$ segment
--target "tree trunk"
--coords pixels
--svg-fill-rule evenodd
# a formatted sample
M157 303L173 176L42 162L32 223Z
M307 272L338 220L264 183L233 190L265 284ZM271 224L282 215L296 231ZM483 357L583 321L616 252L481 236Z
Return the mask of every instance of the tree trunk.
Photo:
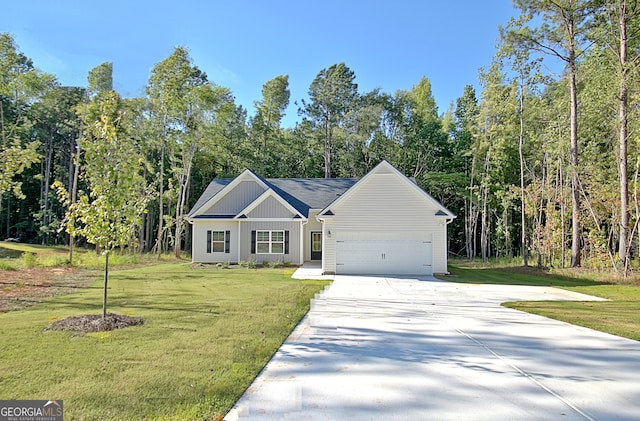
M619 172L621 213L620 220L619 257L622 267L626 269L628 256L629 205L628 182L627 157L627 114L628 98L627 75L627 21L626 0L620 0L618 13L620 37L619 42L619 62L620 68L619 93L619 114L618 118L619 128Z
M332 176L332 130L329 124L328 118L325 124L325 145L324 150L325 172L325 178L331 178Z
M176 258L180 258L181 254L181 241L183 230L183 222L184 212L186 208L186 203L188 199L189 186L192 160L192 155L185 163L184 168L184 172L180 177L180 187L178 199L176 207L176 222L174 244L174 254Z
M53 155L53 133L50 133L46 141L45 167L44 172L43 199L42 197L43 223L43 227L48 228L50 223L50 207L49 194L51 182L51 170ZM43 244L49 244L49 233L47 229L45 238L43 238Z
M563 163L561 158L559 162L560 194L560 202L561 224L561 268L565 268L566 264L566 236L565 205L564 186L563 167Z
M107 298L108 280L109 258L110 251L106 251L105 254L105 258L104 281L103 296L102 317L106 319L107 311Z
M528 267L528 260L526 236L526 208L525 195L524 162L524 153L523 149L524 139L524 118L523 114L524 108L524 84L521 84L520 91L519 112L520 110L519 122L520 126L519 139L519 150L520 172L521 202L521 250L523 262L523 266Z
M570 21L568 26L570 43L569 52L569 81L571 110L570 115L571 162L572 166L571 178L572 202L572 236L571 259L571 267L577 267L581 266L580 227L580 208L579 185L579 177L578 173L579 169L578 138L578 111L575 49L574 40L575 36L574 32L575 30L573 21Z
M491 156L491 147L490 145L485 158L483 181L481 184L482 211L481 216L481 253L483 262L487 261L489 254L489 235L490 231L488 214L489 178L489 172Z
M465 244L467 252L467 258L472 259L476 257L475 249L475 228L477 225L477 212L475 211L473 198L474 192L474 181L477 153L477 147L473 155L471 165L469 192L468 203L465 203Z
M71 206L76 202L77 196L78 180L79 176L80 158L81 151L79 142L75 141L76 151L76 157L75 161L73 177L72 181L71 198ZM70 233L69 242L69 263L71 266L73 262L74 240L74 235Z
M159 179L159 194L158 217L158 228L156 240L154 248L159 257L162 253L163 249L162 239L163 233L163 222L164 216L163 211L164 179L164 162L165 146L164 139L162 139L161 152L160 162Z

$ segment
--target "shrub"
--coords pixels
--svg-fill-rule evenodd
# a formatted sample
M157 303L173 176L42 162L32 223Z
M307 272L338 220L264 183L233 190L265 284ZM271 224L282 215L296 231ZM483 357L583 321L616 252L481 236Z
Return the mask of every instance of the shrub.
M25 268L33 268L38 266L39 264L38 257L33 253L23 253L22 258L22 263Z

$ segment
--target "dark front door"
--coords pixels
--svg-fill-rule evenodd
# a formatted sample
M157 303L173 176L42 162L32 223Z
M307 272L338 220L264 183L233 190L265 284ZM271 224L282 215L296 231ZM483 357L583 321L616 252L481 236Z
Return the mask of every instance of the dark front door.
M311 260L322 260L322 232L311 232Z

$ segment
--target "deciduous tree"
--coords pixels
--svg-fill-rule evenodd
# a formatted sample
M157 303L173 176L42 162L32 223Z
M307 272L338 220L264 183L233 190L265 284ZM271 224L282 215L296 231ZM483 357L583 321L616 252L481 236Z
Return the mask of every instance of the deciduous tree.
M102 316L107 317L107 296L109 273L109 255L113 249L126 247L135 237L136 229L141 224L141 216L145 210L149 196L145 180L142 173L144 167L143 158L137 144L130 138L121 100L117 93L111 91L98 94L87 107L84 117L85 121L85 130L80 142L85 158L84 175L89 191L80 194L77 203L69 203L70 199L69 194L61 183L56 183L56 188L61 196L69 205L67 230L75 236L82 236L105 254L103 301Z

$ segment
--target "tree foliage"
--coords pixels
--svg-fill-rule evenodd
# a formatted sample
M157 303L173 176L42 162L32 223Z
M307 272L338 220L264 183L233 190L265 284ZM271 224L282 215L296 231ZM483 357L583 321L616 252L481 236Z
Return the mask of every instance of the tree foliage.
M214 83L192 60L187 49L181 46L152 68L145 96L125 100L113 98L112 65L105 62L90 72L89 88L58 88L53 78L38 71L6 34L1 37L0 90L4 162L16 167L2 171L0 232L6 237L12 235L46 243L68 240L54 232L73 200L63 203L49 192L49 184L56 181L71 193L75 172L80 170L78 209L96 200L101 189L88 175L101 172L87 139L117 138L124 151L140 160L137 173L154 192L152 199L128 211L138 215L134 228L122 231L122 242L103 247L173 250L178 255L191 239L183 218L213 177L231 178L249 167L265 177L361 177L385 158L459 216L449 226L449 252L470 258L519 255L542 267L577 265L632 270L640 260L640 54L639 7L637 0L515 0L517 15L501 29L497 51L478 75L479 86L461 86L461 96L443 112L439 112L428 76L421 77L410 90L360 92L354 71L341 62L320 70L309 86L308 97L298 101L300 121L292 127L281 127L291 97L288 74L264 82L262 94L250 111L235 103L229 90ZM106 225L77 221L77 233L93 224L97 233L108 229ZM83 113L75 114L72 109L90 100ZM104 122L102 134L96 133L96 121Z

